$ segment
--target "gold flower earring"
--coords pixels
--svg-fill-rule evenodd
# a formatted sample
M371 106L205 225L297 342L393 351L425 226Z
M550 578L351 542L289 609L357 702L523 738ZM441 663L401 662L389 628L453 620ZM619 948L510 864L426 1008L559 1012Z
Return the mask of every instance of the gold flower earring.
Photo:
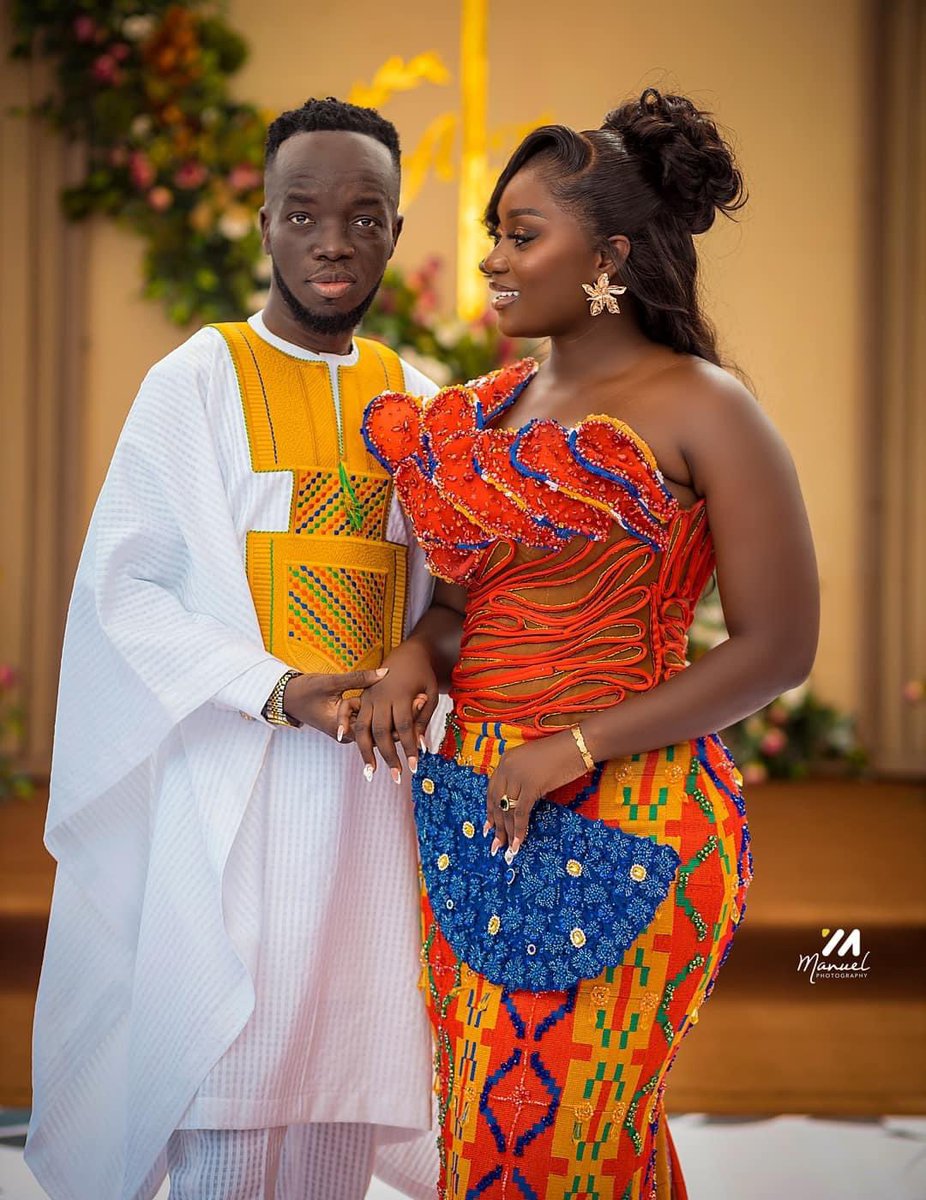
M597 316L606 310L611 314L617 314L621 311L616 297L626 293L627 287L612 284L607 273L602 272L598 277L594 286L583 283L582 285L591 307L590 311L592 316Z

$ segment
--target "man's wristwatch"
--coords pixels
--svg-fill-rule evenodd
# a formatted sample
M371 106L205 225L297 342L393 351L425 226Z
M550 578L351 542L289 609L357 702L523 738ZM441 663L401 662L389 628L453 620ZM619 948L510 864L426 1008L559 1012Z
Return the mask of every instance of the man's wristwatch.
M274 687L262 711L263 716L267 722L273 725L300 728L303 723L290 717L285 711L283 706L285 689L290 680L299 676L302 672L294 671L288 671L282 676Z

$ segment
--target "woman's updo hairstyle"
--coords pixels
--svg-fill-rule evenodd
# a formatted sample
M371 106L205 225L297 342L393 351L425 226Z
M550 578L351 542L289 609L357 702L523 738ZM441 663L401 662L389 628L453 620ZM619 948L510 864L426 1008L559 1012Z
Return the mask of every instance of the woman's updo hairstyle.
M492 233L499 227L499 201L510 180L529 163L535 162L556 201L586 224L594 241L606 246L608 238L621 233L630 240L631 251L619 274L634 300L642 330L651 340L718 363L714 332L700 310L697 285L697 259L692 236L709 230L718 211L728 215L744 205L746 198L743 181L730 150L707 113L698 110L689 99L648 89L637 99L608 112L600 129L578 132L560 124L541 127L528 135L505 166L486 208L485 221Z

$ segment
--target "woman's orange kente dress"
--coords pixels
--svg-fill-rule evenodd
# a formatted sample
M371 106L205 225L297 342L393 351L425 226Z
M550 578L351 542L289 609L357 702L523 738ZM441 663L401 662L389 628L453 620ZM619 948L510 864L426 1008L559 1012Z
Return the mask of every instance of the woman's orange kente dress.
M558 949L529 934L535 914L523 897L506 908L503 894L487 920L459 868L463 849L511 884L525 850L509 865L482 840L482 820L459 819L461 798L436 808L448 772L463 764L467 778L490 774L506 749L576 723L590 713L631 699L685 669L687 634L695 605L714 568L713 547L703 501L685 510L668 491L649 447L625 423L594 415L570 430L553 420L536 420L518 431L497 424L537 370L529 358L464 386L446 388L429 401L387 392L369 405L363 427L369 450L389 470L434 574L466 587L468 594L461 653L451 684L454 709L440 755L423 755L414 784L419 825L423 886L423 986L434 1030L440 1121L440 1196L460 1200L684 1200L687 1194L662 1107L668 1071L717 977L743 914L752 865L740 775L716 734L604 763L547 798L608 835L615 829L674 859L662 898L620 955L589 977L597 939L608 945L614 931L590 899L586 917L570 915ZM567 895L579 876L595 898L592 865L564 852L535 868L546 874L536 908ZM515 963L501 983L472 967L477 963ZM634 862L629 874L644 889L648 869ZM450 944L465 926L466 954Z

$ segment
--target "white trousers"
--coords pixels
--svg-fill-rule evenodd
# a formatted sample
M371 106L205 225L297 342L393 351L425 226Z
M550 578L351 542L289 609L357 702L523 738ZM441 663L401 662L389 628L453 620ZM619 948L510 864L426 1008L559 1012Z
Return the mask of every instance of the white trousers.
M342 1123L317 1123L249 1130L177 1130L170 1139L167 1147L170 1200L363 1200L369 1187L376 1148L376 1128L370 1124Z

